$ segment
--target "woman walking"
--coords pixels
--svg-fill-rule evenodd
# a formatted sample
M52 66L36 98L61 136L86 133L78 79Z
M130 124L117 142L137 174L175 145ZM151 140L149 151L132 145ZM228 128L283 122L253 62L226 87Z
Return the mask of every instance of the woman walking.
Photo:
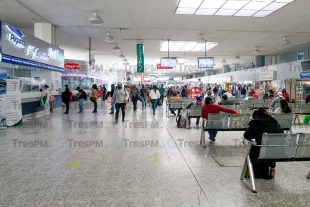
M65 102L66 108L66 112L63 114L69 114L69 109L70 97L72 93L71 92L68 87L68 85L65 85L65 90L62 94L62 100L64 104Z
M160 94L159 90L158 90L156 85L154 85L152 90L150 91L149 96L151 97L151 101L153 110L153 115L155 115L155 113L157 105L158 99L160 98Z

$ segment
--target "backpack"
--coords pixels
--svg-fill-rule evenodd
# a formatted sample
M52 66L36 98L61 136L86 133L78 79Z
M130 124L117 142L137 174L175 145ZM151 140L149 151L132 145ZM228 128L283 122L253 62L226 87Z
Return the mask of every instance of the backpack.
M83 99L86 101L87 99L87 95L85 91L83 91L82 94Z
M187 121L185 116L183 116L179 115L176 119L178 129L179 128L186 128L186 121Z

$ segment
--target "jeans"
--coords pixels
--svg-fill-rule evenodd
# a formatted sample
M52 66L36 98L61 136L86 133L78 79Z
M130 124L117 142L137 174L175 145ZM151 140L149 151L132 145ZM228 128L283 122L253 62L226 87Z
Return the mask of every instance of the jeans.
M151 101L152 105L153 113L155 113L157 105L158 99L152 99Z
M95 101L94 104L94 112L97 112L97 101Z
M115 107L115 103L113 103L115 102L111 103L111 112L114 112Z
M210 140L215 141L216 136L218 132L219 131L208 131L210 138Z
M137 97L133 97L132 100L134 108L133 108L135 112L137 109L137 104L138 98Z
M116 109L115 120L118 121L118 119L120 108L122 111L122 118L123 122L125 118L125 113L126 103L116 103L115 106Z
M164 95L161 95L160 98L162 102L163 105L164 99Z
M146 108L146 98L142 97L141 98L142 104L142 108Z
M84 99L82 98L83 99L79 99L79 105L80 111L78 112L83 113L84 107Z

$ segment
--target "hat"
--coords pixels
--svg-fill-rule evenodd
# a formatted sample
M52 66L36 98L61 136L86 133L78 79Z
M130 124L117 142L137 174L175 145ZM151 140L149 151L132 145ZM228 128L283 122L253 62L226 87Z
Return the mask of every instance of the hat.
M197 95L196 98L197 101L202 101L203 100L203 96L199 95Z
M283 97L283 93L282 92L278 92L278 96L281 97Z

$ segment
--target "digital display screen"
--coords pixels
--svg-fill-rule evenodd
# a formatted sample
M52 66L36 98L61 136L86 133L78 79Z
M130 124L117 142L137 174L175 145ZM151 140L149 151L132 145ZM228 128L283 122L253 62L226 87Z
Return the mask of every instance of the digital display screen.
M161 62L159 63L161 63L161 67L169 67L176 68L177 64L177 58L161 58Z
M302 67L303 70L306 71L310 71L310 61L306 61L301 63Z
M198 58L198 68L214 68L214 58L212 57L206 57L202 58Z

